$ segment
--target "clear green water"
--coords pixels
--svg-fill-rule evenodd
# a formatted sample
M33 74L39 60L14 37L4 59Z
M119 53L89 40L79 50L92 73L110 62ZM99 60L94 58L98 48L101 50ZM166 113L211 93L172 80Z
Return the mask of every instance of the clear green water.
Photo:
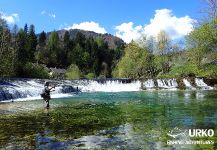
M0 149L90 149L153 149L217 149L217 91L144 91L142 92L101 93L82 93L69 98L59 99L53 99L51 102L51 108L48 110L44 108L45 105L42 100L9 103L0 103ZM176 127L183 129L197 128L202 129L213 129L216 134L212 137L204 137L198 139L207 140L213 140L216 144L204 145L200 144L194 145L167 145L167 141L173 139L166 134Z

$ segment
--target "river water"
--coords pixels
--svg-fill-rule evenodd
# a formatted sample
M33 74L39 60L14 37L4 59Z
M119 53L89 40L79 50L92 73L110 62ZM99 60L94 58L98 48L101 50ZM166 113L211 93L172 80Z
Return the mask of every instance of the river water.
M121 92L104 92L78 93L65 98L56 98L51 100L51 107L48 111L45 107L43 100L12 102L6 102L0 103L0 149L91 149L142 149L146 150L153 149L165 150L180 149L217 149L217 92L214 90L190 90L164 91L157 90L153 91ZM211 137L190 137L186 134L177 134L175 138L168 135L172 131L176 130L181 133L180 131L185 131L191 129L211 129L216 133ZM210 144L168 144L168 140L197 140L210 141L215 142Z

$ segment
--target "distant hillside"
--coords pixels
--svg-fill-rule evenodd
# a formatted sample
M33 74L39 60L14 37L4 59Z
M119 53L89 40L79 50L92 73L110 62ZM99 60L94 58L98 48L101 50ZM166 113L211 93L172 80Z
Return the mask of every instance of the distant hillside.
M113 49L124 44L124 41L121 39L117 37L110 34L102 34L96 33L92 31L88 31L77 29L70 29L72 30L68 30L70 35L70 38L73 39L75 38L78 32L80 32L87 37L87 38L92 37L95 39L99 37L103 39L106 43L107 42L110 49ZM61 30L57 31L57 32L59 36L60 40L63 40L64 35L67 30ZM49 32L48 31L47 36L49 36L51 32Z

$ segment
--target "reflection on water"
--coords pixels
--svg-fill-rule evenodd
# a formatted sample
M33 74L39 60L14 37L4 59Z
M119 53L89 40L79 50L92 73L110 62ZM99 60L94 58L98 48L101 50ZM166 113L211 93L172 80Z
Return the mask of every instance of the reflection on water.
M41 100L0 104L0 148L13 149L80 149L161 149L217 149L217 135L213 137L201 140L211 140L215 141L215 145L167 145L167 141L172 139L166 134L176 127L183 129L197 128L204 129L214 129L217 134L217 95L215 91L147 91L145 92L102 93L82 93L71 98L59 99L55 99L51 101L51 109L48 110L43 108L43 102ZM185 139L190 137L181 137Z

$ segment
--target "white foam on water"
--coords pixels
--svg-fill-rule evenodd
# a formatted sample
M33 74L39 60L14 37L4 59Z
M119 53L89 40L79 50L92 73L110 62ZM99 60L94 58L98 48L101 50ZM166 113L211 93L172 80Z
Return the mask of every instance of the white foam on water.
M4 103L11 102L15 102L24 101L37 100L41 100L39 99L43 100L44 99L40 96L34 96L36 97L31 97L21 98L13 99L2 101L0 101ZM74 96L74 94L51 94L51 99L54 98L65 98Z
M177 81L174 79L157 79L157 83L159 88L168 89L177 89L178 85Z
M189 89L197 89L195 88L191 85L191 84L187 79L183 79L183 82L186 88Z
M145 89L150 89L155 88L154 80L152 79L148 79L147 81L143 82L143 87L147 88Z
M139 81L133 81L130 83L123 83L117 80L113 81L107 80L109 81L105 81L105 83L100 83L96 81L90 81L84 85L80 85L78 86L81 90L83 92L122 92L126 91L124 92L131 91L140 91L141 89L141 82Z
M195 83L197 87L204 89L212 89L214 88L209 86L202 80L204 79L195 78Z
M140 80L135 80L131 81L122 79L118 79L116 80L106 80L103 82L101 82L93 80L76 80L72 81L68 80L62 81L49 81L52 82L56 82L57 84L55 91L51 92L51 97L54 98L58 98L72 96L72 92L73 90L69 87L73 88L77 88L76 87L82 92L122 92L141 91L142 89L151 90L159 89L166 90L177 90L178 86L176 79L157 79L156 82L152 79L148 79L144 81L143 80L143 85ZM4 100L6 94L7 98L5 99L12 99L15 101L19 101L32 100L41 99L41 98L40 94L43 92L44 88L44 81L42 80L37 79L25 80L21 80L17 79L19 80L13 80L9 82L12 85L2 85L3 89L3 92L0 91L0 100ZM203 89L214 89L205 83L204 83L203 79L195 78L195 84L196 84L198 88ZM187 79L183 79L183 82L188 89L195 89L197 88L193 87ZM69 94L64 94L67 93ZM9 101L11 100L6 100Z
M7 86L3 87L3 90L9 99L1 101L1 102L14 101L22 101L33 100L42 99L40 95L43 93L44 89L44 83L34 79L26 81L20 80L21 81L17 80L9 82L14 86ZM51 97L54 98L68 97L73 95L70 93L63 93L63 88L61 84L55 88L55 91L51 92Z

